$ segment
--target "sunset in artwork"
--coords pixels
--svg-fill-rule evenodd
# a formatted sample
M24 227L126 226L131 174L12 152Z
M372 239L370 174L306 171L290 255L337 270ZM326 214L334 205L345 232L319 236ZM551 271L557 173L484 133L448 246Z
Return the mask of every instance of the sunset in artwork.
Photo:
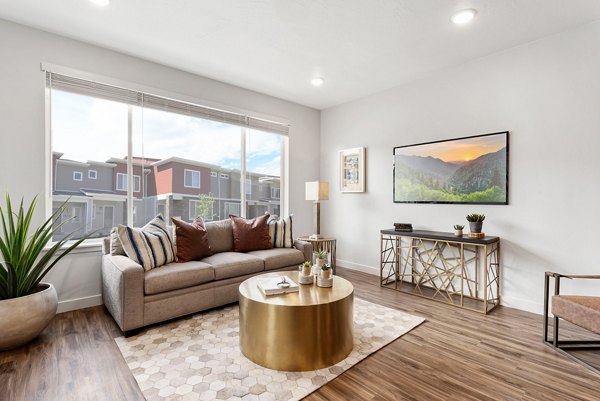
M420 145L402 148L397 149L397 154L401 154L409 156L431 157L439 159L446 162L459 162L472 161L483 155L496 152L506 146L505 139L503 136L483 136L485 137L474 138Z

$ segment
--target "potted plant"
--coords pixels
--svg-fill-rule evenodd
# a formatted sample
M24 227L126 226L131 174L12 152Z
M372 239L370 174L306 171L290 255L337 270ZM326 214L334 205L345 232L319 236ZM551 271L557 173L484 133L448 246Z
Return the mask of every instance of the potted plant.
M37 203L37 196L25 211L22 199L16 212L8 195L6 195L6 210L0 209L1 234L0 239L0 327L0 351L16 348L32 340L40 334L56 314L58 301L56 291L52 284L40 282L58 262L92 234L86 236L67 247L64 246L71 238L73 233L54 243L49 248L45 248L59 229L70 220L66 220L57 225L53 223L65 211L68 201L64 203L40 226L30 233L31 223Z
M324 250L320 250L313 253L315 254L317 268L321 268L324 264L328 254L328 252Z
M308 276L311 274L312 266L310 262L309 261L305 261L301 266L303 276Z
M457 236L462 236L463 234L464 225L457 224L453 226L455 231L454 230L454 235Z
M331 277L331 268L329 264L323 264L321 268L321 276L323 280L329 280Z
M482 232L482 228L483 222L485 219L485 215L481 214L474 213L466 216L467 221L469 222L470 230L471 233L480 233Z

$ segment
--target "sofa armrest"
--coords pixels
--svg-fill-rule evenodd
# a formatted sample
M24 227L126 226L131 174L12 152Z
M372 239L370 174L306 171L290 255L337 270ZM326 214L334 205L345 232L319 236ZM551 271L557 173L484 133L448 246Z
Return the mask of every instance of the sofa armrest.
M142 266L125 256L119 255L103 255L102 260L102 288L103 302L123 332L144 326L143 325L144 291L144 271Z
M294 247L302 252L304 256L304 260L312 262L313 246L311 242L299 240L297 239L294 243Z

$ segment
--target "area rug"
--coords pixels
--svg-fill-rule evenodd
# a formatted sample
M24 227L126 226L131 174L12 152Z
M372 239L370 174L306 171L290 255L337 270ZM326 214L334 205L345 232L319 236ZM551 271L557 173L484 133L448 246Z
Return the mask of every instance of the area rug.
M115 340L147 401L244 400L268 401L281 400L299 400L333 379L360 361L422 323L424 318L355 298L354 307L354 349L346 359L331 367L309 372L286 372L267 369L253 363L242 354L239 347L238 305L213 310L147 330L139 335L126 338L120 337Z

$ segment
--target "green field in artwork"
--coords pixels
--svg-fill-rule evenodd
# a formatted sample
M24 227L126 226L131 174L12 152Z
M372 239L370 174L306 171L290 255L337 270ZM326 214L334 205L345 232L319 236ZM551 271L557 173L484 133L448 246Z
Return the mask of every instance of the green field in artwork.
M394 155L394 202L438 202L461 203L505 203L507 198L506 189L507 185L507 134L494 135L468 138L459 140L396 148Z

